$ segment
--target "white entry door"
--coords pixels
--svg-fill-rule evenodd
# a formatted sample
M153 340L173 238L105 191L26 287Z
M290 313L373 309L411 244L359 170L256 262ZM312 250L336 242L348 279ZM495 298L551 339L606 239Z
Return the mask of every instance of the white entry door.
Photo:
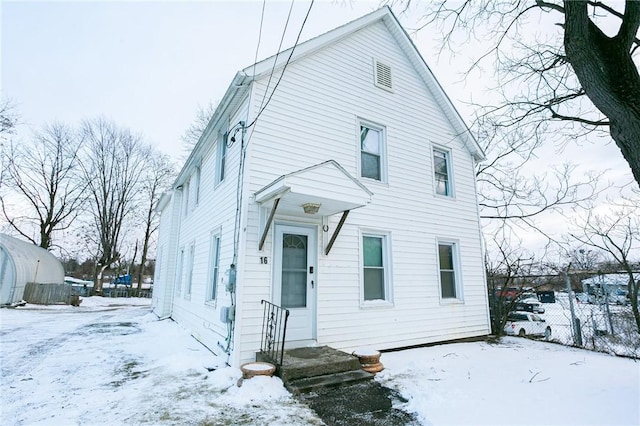
M281 225L275 225L274 282L274 303L290 311L286 333L286 342L315 339L316 280L316 228Z

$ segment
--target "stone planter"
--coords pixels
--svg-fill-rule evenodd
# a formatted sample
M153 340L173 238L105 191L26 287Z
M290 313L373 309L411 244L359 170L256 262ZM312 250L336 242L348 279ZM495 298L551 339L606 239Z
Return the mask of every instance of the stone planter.
M385 368L380 361L381 354L378 350L364 349L358 349L352 353L359 358L360 363L363 370L374 374L383 370Z
M240 367L243 374L243 379L249 379L256 376L272 376L277 368L272 364L264 362L250 362L244 364Z

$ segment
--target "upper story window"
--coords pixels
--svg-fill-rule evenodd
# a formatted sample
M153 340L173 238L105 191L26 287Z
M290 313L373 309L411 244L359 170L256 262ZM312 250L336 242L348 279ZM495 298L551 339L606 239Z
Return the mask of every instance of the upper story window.
M217 163L216 184L220 183L224 180L225 176L226 161L227 151L227 133L221 134L218 139L217 156Z
M360 153L361 157L360 176L380 181L385 181L385 132L383 127L373 125L365 123L360 123Z
M362 238L363 286L363 297L365 302L378 300L383 301L390 301L390 285L388 260L389 256L388 249L388 237L384 235L363 234Z
M451 177L450 154L447 150L435 149L433 151L435 187L436 194L446 196L453 196Z
M197 166L195 171L194 184L194 207L198 205L200 196L200 192L201 170L201 166Z
M438 245L438 255L440 276L441 298L444 299L461 299L461 290L459 281L458 264L457 244L453 243L439 242Z
M185 287L185 297L189 297L191 294L192 282L194 262L195 252L195 245L196 244L192 243L189 249L187 268L186 273L187 273Z
M190 199L189 201L190 191L190 186L188 180L187 182L183 184L183 212L185 216L189 213L189 205Z

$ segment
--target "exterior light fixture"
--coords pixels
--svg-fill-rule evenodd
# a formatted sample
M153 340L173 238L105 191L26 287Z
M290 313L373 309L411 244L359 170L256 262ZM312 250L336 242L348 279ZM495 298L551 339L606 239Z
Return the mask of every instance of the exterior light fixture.
M302 205L305 214L316 214L319 210L321 204L315 203L306 203Z

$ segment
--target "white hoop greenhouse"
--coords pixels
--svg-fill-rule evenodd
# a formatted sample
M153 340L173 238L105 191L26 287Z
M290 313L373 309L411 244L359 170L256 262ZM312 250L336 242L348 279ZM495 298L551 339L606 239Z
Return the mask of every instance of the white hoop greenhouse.
M52 284L60 284L64 282L64 270L60 261L48 251L35 245L0 233L0 305L6 305L18 302L22 300L25 288L27 283Z

